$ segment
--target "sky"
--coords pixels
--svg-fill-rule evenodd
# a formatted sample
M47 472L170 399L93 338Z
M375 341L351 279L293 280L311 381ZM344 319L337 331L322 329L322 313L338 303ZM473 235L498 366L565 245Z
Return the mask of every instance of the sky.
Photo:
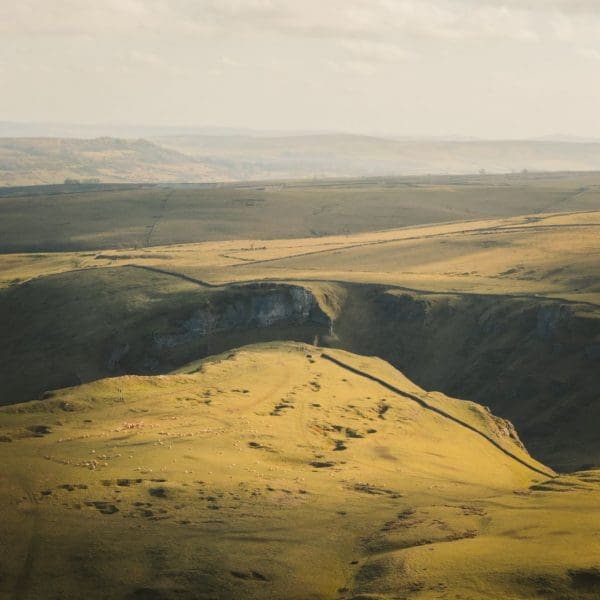
M0 0L0 121L209 126L285 131L330 131L403 136L461 136L485 138L527 138L558 134L600 138L600 0L18 0Z

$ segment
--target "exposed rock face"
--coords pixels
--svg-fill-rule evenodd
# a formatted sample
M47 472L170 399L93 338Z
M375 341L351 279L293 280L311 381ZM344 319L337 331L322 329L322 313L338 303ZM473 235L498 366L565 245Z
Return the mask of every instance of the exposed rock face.
M129 344L123 344L125 345L119 346L112 351L109 357L107 362L107 366L110 371L113 371L117 369L121 360L127 355L130 349Z
M496 430L497 435L500 437L508 437L524 451L527 452L527 450L520 439L516 429L512 422L506 419L494 415L488 407L484 406L483 408L486 412L490 421L493 423L492 428Z
M552 337L554 332L562 322L567 321L572 317L572 311L569 306L562 304L544 304L537 310L537 326L536 331L539 336L545 339L548 339Z
M315 297L310 290L299 286L289 285L257 284L244 286L235 286L226 291L214 294L207 298L205 304L193 311L188 318L177 324L175 330L166 333L156 332L153 337L154 347L158 350L175 347L190 342L196 338L222 332L260 328L267 328L275 325L292 324L296 325L311 322L326 326L330 325L330 319L321 309Z

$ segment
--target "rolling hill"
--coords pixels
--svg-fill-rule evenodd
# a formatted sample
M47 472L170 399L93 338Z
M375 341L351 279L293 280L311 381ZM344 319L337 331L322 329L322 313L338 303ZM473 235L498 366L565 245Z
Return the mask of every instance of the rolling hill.
M174 150L164 148L143 139L131 140L104 137L92 139L54 138L0 138L0 186L13 186L62 183L66 180L80 180L109 182L202 181L226 180L230 178L224 171L212 165L184 155Z
M513 599L590 600L600 595L600 443L597 435L600 343L600 178L597 173L384 178L205 185L74 184L0 189L0 331L0 503L0 598L116 598L126 600L257 599L372 600Z
M453 223L362 234L292 240L237 241L174 245L138 250L3 255L1 263L0 320L6 342L0 350L3 404L37 398L48 390L121 373L153 374L166 372L193 359L255 341L292 339L309 342L319 335L321 343L387 359L422 386L483 403L515 423L533 454L556 468L571 469L600 464L600 448L594 427L589 426L597 420L598 350L600 339L598 284L598 213L589 211ZM327 318L313 319L287 299L298 288L314 299ZM275 310L279 317L264 321L261 310Z
M594 533L599 521L594 509L599 477L592 471L556 478L553 472L528 456L509 425L475 404L425 392L382 361L333 350L324 353L308 344L273 343L248 347L190 365L168 376L115 378L57 392L48 400L0 409L0 452L5 478L0 494L4 508L0 521L5 542L0 548L1 593L17 597L160 598L332 598L347 599L438 598L449 592L467 597L504 598L510 597L595 598L599 588L600 545Z
M475 140L393 139L361 135L338 134L270 135L261 134L245 135L217 131L211 135L180 131L166 135L134 130L125 132L136 137L0 137L0 186L56 184L68 179L98 179L103 182L145 183L150 182L198 182L366 177L387 176L416 176L433 174L460 175L481 173L560 172L584 172L600 170L600 143L595 141L535 140Z
M305 178L440 174L472 174L484 170L491 173L510 173L524 170L539 171L590 171L600 169L600 145L597 141L575 142L544 140L468 140L392 139L360 135L336 134L286 136L196 135L157 136L151 138L155 143L204 160L211 159L231 171L237 179Z

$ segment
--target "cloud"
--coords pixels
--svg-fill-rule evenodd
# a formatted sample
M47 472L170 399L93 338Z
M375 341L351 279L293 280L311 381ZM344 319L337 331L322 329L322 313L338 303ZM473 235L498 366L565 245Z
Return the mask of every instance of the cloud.
M340 47L355 60L367 63L390 63L402 61L409 57L411 54L395 43L370 41L364 40L345 40L340 43Z
M339 74L345 74L367 76L374 74L377 70L375 65L371 62L365 61L358 59L345 59L341 60L326 60L325 63L326 67L333 72Z
M594 27L600 28L600 13L597 0L474 0L293 0L51 0L20 0L0 3L0 33L11 35L62 35L89 34L98 36L151 34L163 36L176 35L230 37L239 35L254 36L266 34L305 39L316 38L334 41L389 42L393 40L436 39L450 41L481 39L531 42L545 38L568 40L581 33L590 34Z
M454 4L460 3L467 4L471 6L480 6L484 5L497 7L501 6L512 10L516 9L537 12L538 14L551 12L562 13L569 15L578 14L597 14L598 10L598 4L597 0L447 0Z
M596 61L600 61L600 50L592 48L586 47L582 47L577 49L577 54L584 58Z
M219 58L219 64L225 67L241 68L246 65L242 62L229 56L224 55Z
M7 2L0 5L0 32L16 35L39 34L60 35L103 32L110 31L131 31L144 24L148 24L152 14L150 3L144 0L101 0L97 2L70 0L60 0L49 2L42 0L21 0L17 2Z
M473 38L503 38L523 40L531 40L537 38L525 11L489 4L477 5L468 0L331 0L325 2L318 0L269 0L204 0L202 12L206 25L227 25L230 29L244 32L259 31L311 38L326 38L341 40L375 40L398 36L450 39Z
M156 69L169 68L168 62L154 53L137 50L132 50L130 57L132 63L149 67Z

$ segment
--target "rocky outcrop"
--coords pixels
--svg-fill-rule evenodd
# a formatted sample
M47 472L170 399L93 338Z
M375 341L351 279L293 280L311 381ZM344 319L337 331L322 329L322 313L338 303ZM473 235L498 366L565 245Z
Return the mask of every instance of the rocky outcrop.
M294 285L254 284L255 285L234 286L224 291L211 294L203 299L203 304L192 311L189 316L175 325L169 332L154 332L153 337L153 345L156 350L171 348L189 343L198 338L218 333L240 330L259 329L283 325L299 325L309 322L326 326L330 326L330 319L322 310L314 295L309 289Z
M572 318L573 314L571 307L558 303L549 303L541 305L537 311L537 321L536 332L539 337L546 339L551 338L560 324Z
M107 366L110 371L114 371L118 368L121 361L128 353L130 349L129 344L123 344L113 349L107 361Z

